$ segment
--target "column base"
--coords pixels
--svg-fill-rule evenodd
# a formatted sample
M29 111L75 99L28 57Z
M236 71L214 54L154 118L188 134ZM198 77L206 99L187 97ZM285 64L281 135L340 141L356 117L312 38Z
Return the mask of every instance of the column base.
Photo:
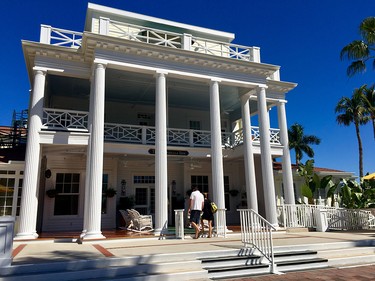
M106 237L100 232L84 232L86 233L82 233L80 238L82 239L80 240L93 240L106 239Z
M35 232L31 233L17 233L15 237L14 236L13 240L33 240L38 238L40 236Z

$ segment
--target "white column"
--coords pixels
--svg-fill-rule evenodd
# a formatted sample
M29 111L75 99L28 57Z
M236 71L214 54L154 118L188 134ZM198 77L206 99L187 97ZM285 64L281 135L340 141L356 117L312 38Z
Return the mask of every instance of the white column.
M212 175L213 201L217 203L218 208L223 209L225 208L224 185L223 163L222 152L221 124L220 109L219 86L219 82L212 80L210 84L210 113L211 135L211 155Z
M249 98L248 94L241 97L242 114L243 132L244 155L245 165L246 192L248 208L252 209L258 213L257 189L256 184L255 168L254 159L253 148L252 144L251 123L250 117Z
M280 101L278 104L278 119L280 131L280 140L283 147L282 165L283 183L285 195L285 204L295 204L295 197L293 185L293 178L291 162L289 146L288 134L286 114L285 105L286 101Z
M90 182L91 174L90 170L91 152L91 135L90 135L88 143L86 150L86 173L85 177L84 208L83 230L80 236L81 238L86 234L87 230L88 216L89 212L88 205L89 207L90 189ZM92 114L94 111L93 107L95 102L94 91L94 77L92 76L90 80L90 92L89 105L88 128L88 133L92 132Z
M168 225L168 187L167 174L168 176L167 167L167 128L166 126L167 122L166 118L167 114L166 89L166 80L165 73L159 72L156 75L156 80L155 123L155 204L155 234L157 235L167 231Z
M90 191L88 195L86 212L85 216L86 230L83 239L97 239L106 238L102 235L101 228L101 212L102 190L103 159L104 139L104 124L105 102L105 66L102 64L94 64L94 80L93 93L94 99L90 113L92 116L92 128L90 137L91 149L89 165L90 176L89 179L89 187Z
M259 122L260 135L261 157L262 177L263 181L264 197L265 204L266 218L274 227L278 227L277 214L275 192L273 172L273 167L271 151L270 144L270 126L269 117L266 100L266 91L264 87L260 87L258 90L258 100Z
M25 162L24 176L21 201L19 230L15 238L16 240L31 239L35 239L39 236L36 232L36 226L38 203L38 184L40 160L40 153L39 132L42 126L45 80L46 72L41 70L34 70L34 81L33 90L31 94L29 112L27 145L26 149Z

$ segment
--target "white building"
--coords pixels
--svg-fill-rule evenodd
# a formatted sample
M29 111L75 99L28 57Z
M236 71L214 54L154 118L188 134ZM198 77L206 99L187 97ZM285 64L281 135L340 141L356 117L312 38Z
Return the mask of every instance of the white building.
M117 206L121 197L135 196L135 206L141 213L153 215L156 235L166 229L173 220L174 209L183 207L184 196L192 185L197 185L211 197L221 209L227 208L227 224L239 222L237 209L245 200L248 207L256 210L276 227L277 223L275 186L272 157L281 157L283 161L283 183L286 203L294 203L293 183L287 135L286 94L297 84L280 81L279 66L261 63L259 48L231 44L234 34L151 17L89 3L83 33L42 25L40 42L21 41L31 86L31 92L28 125L28 136L17 239L37 238L40 231L80 231L84 239L103 238L102 229L116 228ZM270 128L269 111L273 107L277 112L279 128ZM111 187L117 189L117 195L111 199L105 196L106 189ZM56 189L58 195L51 199L45 194L48 189ZM231 195L231 190L239 190L245 197ZM257 118L260 127L251 126L252 118Z

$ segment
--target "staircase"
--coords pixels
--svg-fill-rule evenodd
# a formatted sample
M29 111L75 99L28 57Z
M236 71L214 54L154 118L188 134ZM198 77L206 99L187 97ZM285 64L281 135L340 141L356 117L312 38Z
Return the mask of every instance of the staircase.
M208 277L213 280L229 278L233 278L251 276L270 274L270 268L268 263L262 263L262 258L258 255L242 253L241 251L233 254L219 255L215 257L206 258L202 258L202 267L208 271ZM328 259L317 257L317 251L307 250L292 250L290 251L278 251L274 254L277 271L282 272L327 268L328 266Z
M71 261L13 265L9 267L3 267L0 271L0 281L7 281L62 280L115 280L119 281L140 280L160 281L169 280L208 280L263 275L270 273L269 265L264 263L261 257L249 249L231 248L210 251L188 252L158 254L127 257L106 258L86 260L75 260ZM360 265L375 263L375 240L348 241L328 243L300 245L274 246L274 257L276 268L280 273L295 271L301 271L333 267Z

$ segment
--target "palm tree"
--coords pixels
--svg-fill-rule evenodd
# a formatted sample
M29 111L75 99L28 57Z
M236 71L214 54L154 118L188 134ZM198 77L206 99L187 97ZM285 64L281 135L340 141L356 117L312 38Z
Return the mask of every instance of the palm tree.
M354 90L351 98L345 97L341 98L336 106L335 111L338 115L337 114L336 120L338 124L342 124L348 126L352 123L354 123L358 142L359 154L359 175L361 179L363 176L363 152L362 143L361 139L359 126L365 124L369 121L369 116L366 114L368 113L364 105L363 93L365 85L364 85L359 88Z
M364 105L372 121L373 126L374 140L375 138L375 88L375 84L372 85L372 86L368 88L367 85L364 85L364 92L363 90L364 98Z
M321 140L317 137L313 135L305 135L303 126L297 123L296 123L292 125L288 131L289 143L289 148L295 150L295 154L296 164L299 165L304 153L306 153L311 159L314 155L314 152L310 145L314 144L319 145Z
M360 35L361 33L362 40L355 40L350 43L341 50L340 57L342 61L345 58L352 61L347 70L347 75L350 77L358 73L362 73L366 71L366 62L373 59L372 65L375 70L375 55L370 53L375 52L375 17L368 17L362 21L359 27Z

